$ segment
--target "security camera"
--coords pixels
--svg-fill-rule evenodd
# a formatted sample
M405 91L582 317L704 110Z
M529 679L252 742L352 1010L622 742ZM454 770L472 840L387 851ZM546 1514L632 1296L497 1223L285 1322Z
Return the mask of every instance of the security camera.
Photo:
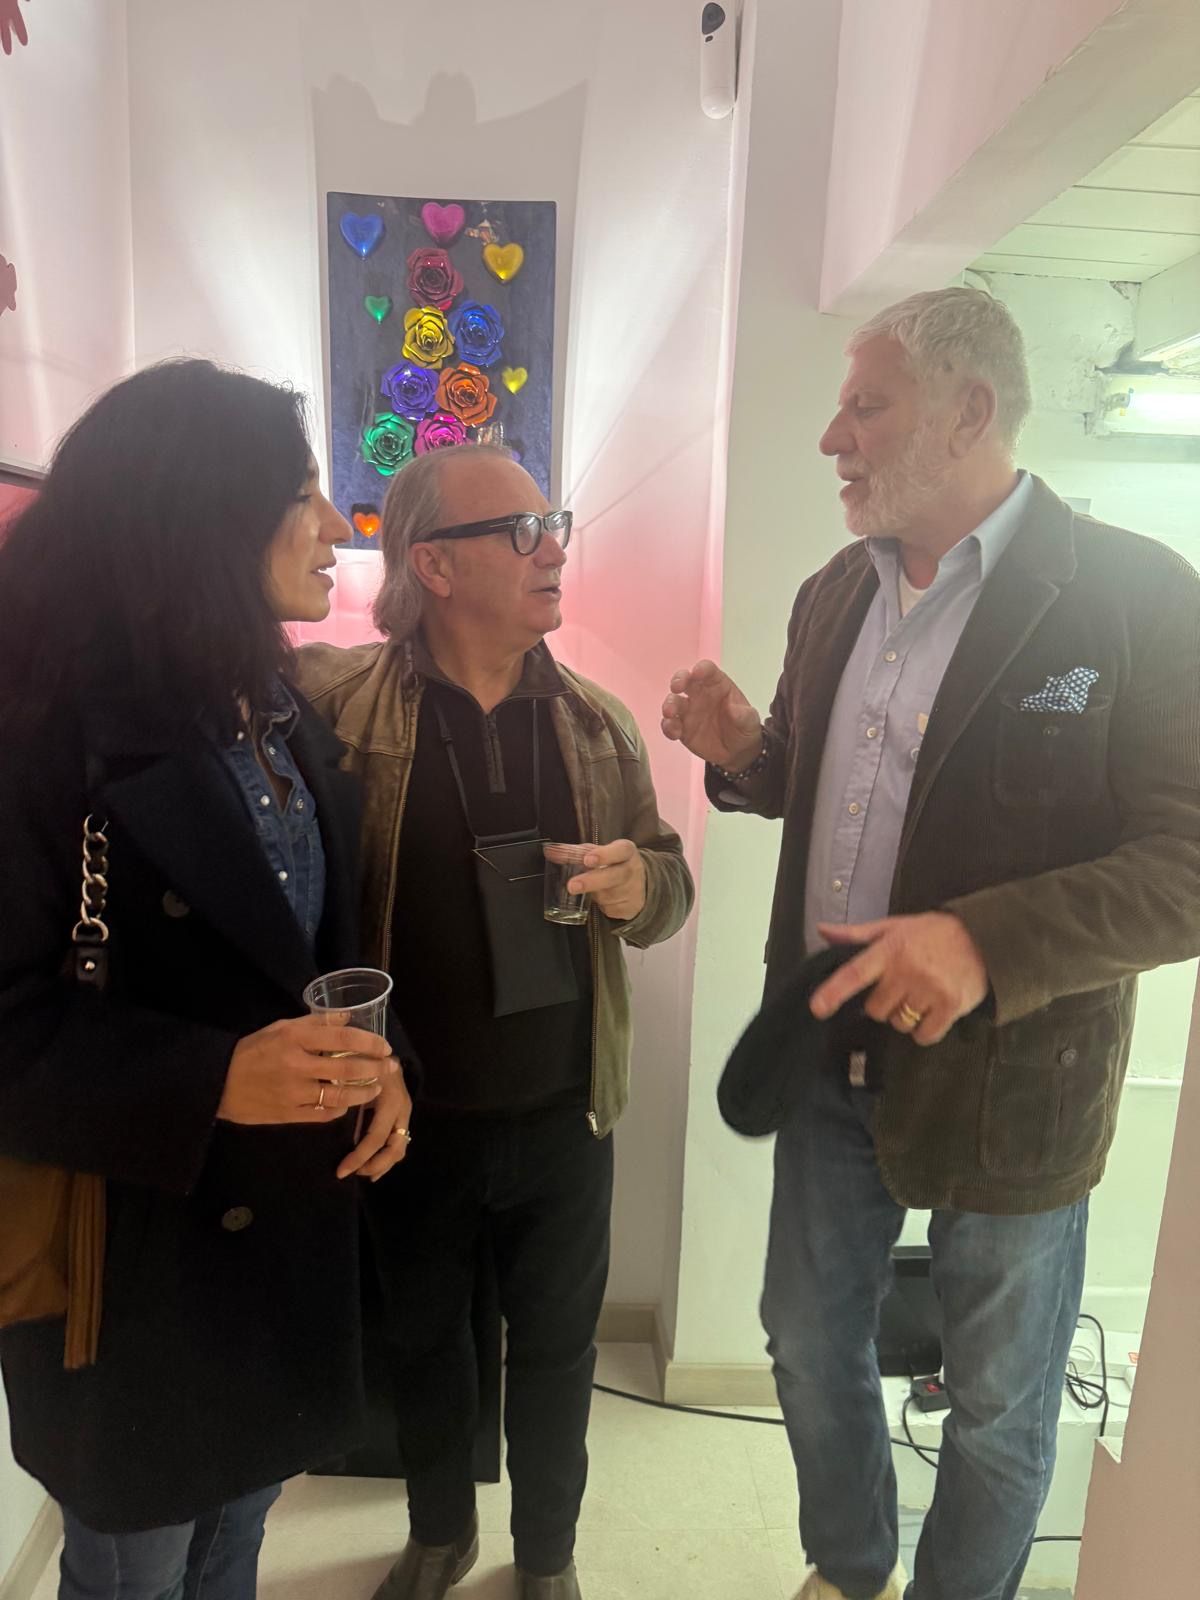
M708 118L719 119L728 116L733 109L736 97L737 56L735 19L723 5L711 1L703 6L701 20L701 106Z

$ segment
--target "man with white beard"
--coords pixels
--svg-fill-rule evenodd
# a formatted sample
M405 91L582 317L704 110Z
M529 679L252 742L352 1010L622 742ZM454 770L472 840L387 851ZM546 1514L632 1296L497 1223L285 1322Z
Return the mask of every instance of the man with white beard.
M1183 560L1156 543L1079 516L1012 459L1031 401L1021 336L1006 308L983 293L960 287L915 297L882 313L852 338L850 371L820 449L836 461L848 529L858 538L799 590L777 695L765 725L732 680L710 661L676 675L663 708L663 731L704 760L713 803L785 821L767 961L767 998L798 1036L851 1004L863 1007L884 1041L868 1064L831 1029L794 1063L796 1108L779 1133L763 1316L799 1480L801 1538L813 1567L801 1600L1014 1600L1051 1480L1064 1372L1082 1298L1088 1195L1103 1174L1128 1056L1137 973L1200 952L1200 578ZM907 1207L927 1209L951 1410L911 1586L898 1565L896 1484L873 1341ZM813 984L801 968L823 946L857 947L832 974Z

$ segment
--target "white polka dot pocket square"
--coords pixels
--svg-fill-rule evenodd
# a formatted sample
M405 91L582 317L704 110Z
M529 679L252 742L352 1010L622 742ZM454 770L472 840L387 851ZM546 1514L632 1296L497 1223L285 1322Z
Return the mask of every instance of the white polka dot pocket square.
M1099 672L1089 667L1076 667L1061 676L1049 675L1043 689L1025 697L1019 702L1022 710L1041 713L1081 714L1086 711L1091 688L1100 678Z

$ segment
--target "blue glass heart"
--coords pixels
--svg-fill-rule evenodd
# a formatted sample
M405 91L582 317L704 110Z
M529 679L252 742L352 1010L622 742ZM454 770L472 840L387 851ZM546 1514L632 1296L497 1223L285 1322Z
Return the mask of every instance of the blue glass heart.
M340 231L346 243L364 259L376 248L383 236L385 228L382 218L377 215L357 215L353 213L345 213L340 220Z

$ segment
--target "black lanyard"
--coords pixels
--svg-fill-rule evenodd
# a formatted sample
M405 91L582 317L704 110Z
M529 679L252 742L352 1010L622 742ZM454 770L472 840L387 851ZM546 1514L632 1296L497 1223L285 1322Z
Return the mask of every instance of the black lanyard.
M445 747L459 796L466 823L478 846L484 836L479 835L472 822L464 783L452 736L441 703L436 703L436 710L440 734ZM535 698L532 702L532 750L534 805L535 812L534 829L537 836L541 836L540 811L540 754L538 704Z

